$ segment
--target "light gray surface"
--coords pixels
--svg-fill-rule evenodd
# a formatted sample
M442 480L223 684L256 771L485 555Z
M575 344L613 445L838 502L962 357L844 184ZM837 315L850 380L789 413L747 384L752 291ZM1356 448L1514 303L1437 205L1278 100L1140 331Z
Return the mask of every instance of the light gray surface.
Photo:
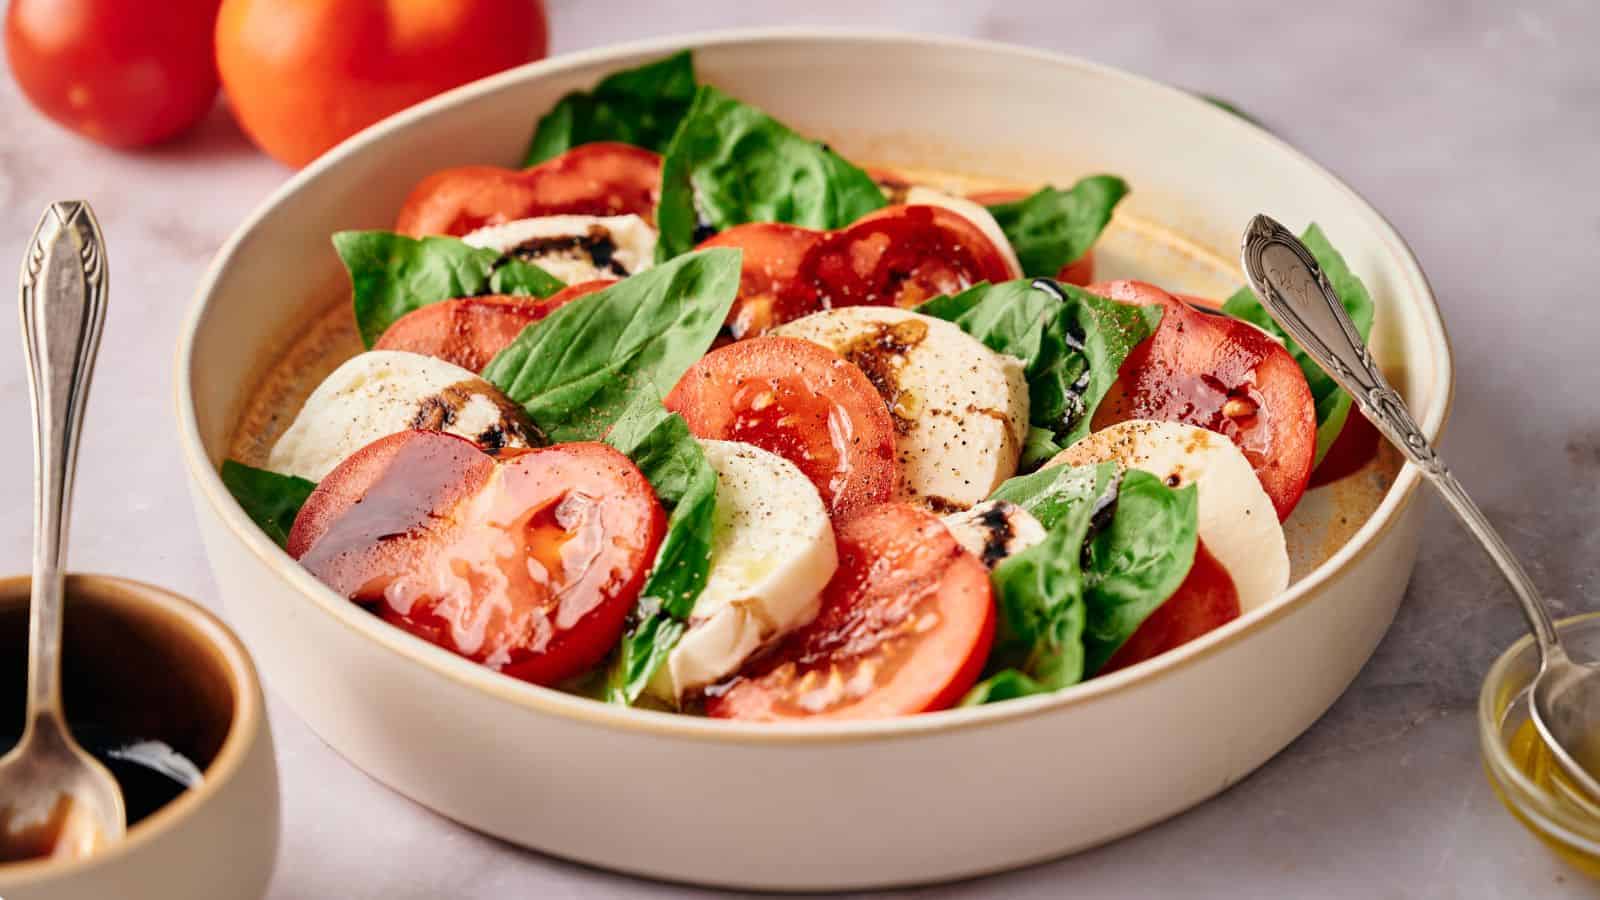
M1406 235L1434 284L1454 340L1459 382L1446 455L1563 614L1600 608L1584 596L1600 573L1600 299L1600 62L1600 6L1589 0L1510 7L1507 3L1239 3L1222 12L1151 3L990 2L951 6L811 0L799 17L767 4L710 0L674 5L565 0L552 8L554 49L566 51L655 34L762 24L824 24L941 32L1017 42L1081 55L1232 100L1347 179ZM1353 687L1318 725L1262 770L1196 811L1111 846L1005 876L927 890L926 895L1285 897L1577 897L1591 892L1503 814L1483 778L1476 752L1472 704L1491 658L1522 632L1518 615L1488 564L1431 499L1421 559L1395 627ZM220 110L192 137L154 152L119 156L42 125L6 78L0 85L0 266L12 266L45 203L78 196L92 201L108 233L113 293L81 463L72 567L151 580L213 603L217 593L193 527L172 427L171 360L176 332L203 267L228 233L287 173L254 152ZM286 805L283 843L272 898L590 897L692 892L603 873L522 851L462 829L385 790L346 764L277 703L272 706ZM25 380L14 316L0 314L0 420L13 423L0 445L0 572L27 570L30 493Z

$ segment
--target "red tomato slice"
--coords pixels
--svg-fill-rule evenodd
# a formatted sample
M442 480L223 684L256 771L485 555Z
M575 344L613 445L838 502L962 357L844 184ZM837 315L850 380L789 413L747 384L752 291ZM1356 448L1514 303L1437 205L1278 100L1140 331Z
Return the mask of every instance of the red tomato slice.
M957 702L978 679L992 644L995 626L995 607L988 572L978 559L961 548L937 517L912 506L897 503L875 507L843 523L836 532L840 567L823 592L819 616L750 666L723 690L711 692L705 709L710 716L765 721L801 718L858 719L889 717L945 708Z
M887 407L863 371L820 345L791 337L763 336L716 349L692 366L664 400L667 408L683 416L693 434L701 438L740 441L771 451L793 462L816 486L825 504L835 516L890 500L898 476L894 448L895 430Z
M533 683L553 685L600 662L617 642L665 531L666 517L649 483L629 459L602 443L575 443L534 450L503 450L498 462L464 439L439 432L409 431L385 437L358 451L325 477L298 514L286 548L312 574L354 602L373 605L386 621L495 670Z
M1001 282L1011 279L1011 272L1001 251L968 218L939 206L903 205L883 208L830 235L804 260L800 280L815 283L824 306L879 305L913 306L934 296L958 292L980 281Z
M573 299L608 287L615 280L597 280L569 286L547 298L496 295L446 300L417 309L395 321L379 338L372 349L404 351L436 357L474 372L481 372L491 359L514 340L525 328Z
M701 243L698 247L735 247L743 251L740 291L727 319L728 329L736 340L759 335L776 326L821 309L816 286L801 280L801 268L809 253L827 237L827 233L780 223L751 223L732 227Z
M1321 462L1313 471L1309 486L1315 488L1353 475L1361 470L1377 456L1380 436L1375 426L1353 405L1345 424Z
M661 156L650 151L622 143L600 142L582 145L534 167L520 171L492 166L466 166L439 171L422 180L406 199L397 216L395 231L411 236L438 235L461 236L479 228L527 218L562 214L607 215L637 214L652 223L659 190Z
M1123 364L1118 377L1096 411L1091 425L1095 431L1128 419L1148 419L1188 423L1224 434L1242 449L1272 501L1281 521L1287 518L1306 489L1316 451L1315 404L1301 369L1287 350L1253 326L1230 318L1200 312L1150 284L1133 281L1115 281L1091 285L1088 290L1126 303L1163 305L1163 318L1155 334L1133 350Z
M1226 570L1203 545L1198 543L1194 562L1188 575L1176 592L1148 616L1100 670L1102 674L1131 666L1179 646L1239 617L1241 610L1235 585Z

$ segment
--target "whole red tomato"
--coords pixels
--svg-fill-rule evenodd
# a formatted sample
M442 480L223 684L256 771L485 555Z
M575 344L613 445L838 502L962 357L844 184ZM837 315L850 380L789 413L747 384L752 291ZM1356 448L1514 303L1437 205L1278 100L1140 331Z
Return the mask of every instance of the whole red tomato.
M149 3L126 0L13 0L5 22L6 51L11 70L22 91L38 109L57 122L97 142L117 147L143 146L173 136L201 118L212 107L218 84L212 45L213 24L220 0L161 0Z
M300 167L350 135L388 115L448 89L543 56L548 46L547 20L540 0L224 0L216 25L216 59L226 94L242 127L263 150L286 164Z

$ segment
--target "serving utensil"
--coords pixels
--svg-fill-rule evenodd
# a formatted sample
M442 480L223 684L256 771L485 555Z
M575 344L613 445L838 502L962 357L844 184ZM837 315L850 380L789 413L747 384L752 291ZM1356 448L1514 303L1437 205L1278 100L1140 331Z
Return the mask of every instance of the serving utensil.
M124 836L125 812L121 789L109 772L74 741L62 712L60 664L64 605L64 563L73 483L83 413L104 320L107 278L102 233L88 205L80 200L52 203L39 221L21 268L20 305L25 357L28 363L34 426L34 545L30 609L27 709L23 735L17 746L0 760L0 860L39 853L63 857L82 856Z
M1242 262L1252 289L1274 319L1352 397L1363 413L1429 480L1498 567L1517 598L1539 648L1542 666L1529 687L1532 720L1564 772L1587 796L1571 796L1594 812L1600 799L1600 666L1571 659L1561 644L1546 603L1519 561L1436 453L1399 396L1379 370L1369 350L1311 252L1281 224L1262 214L1250 222L1242 243Z

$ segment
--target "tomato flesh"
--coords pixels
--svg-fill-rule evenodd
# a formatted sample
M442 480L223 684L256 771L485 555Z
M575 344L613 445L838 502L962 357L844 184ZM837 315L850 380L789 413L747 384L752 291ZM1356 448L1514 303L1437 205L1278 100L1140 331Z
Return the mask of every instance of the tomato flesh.
M626 457L602 443L575 443L534 450L505 450L495 461L468 440L438 432L406 431L379 440L358 451L326 476L299 512L286 548L307 570L343 596L374 608L386 621L492 669L538 684L553 685L598 664L617 642L665 531L665 515L645 477Z
M802 718L857 719L889 717L945 708L957 702L978 679L992 644L995 626L994 600L986 567L957 543L937 517L914 507L898 503L875 507L841 524L836 531L840 567L824 591L818 616L723 687L709 692L705 711L713 717L766 721Z
M883 208L828 236L805 258L799 280L815 284L823 307L878 305L914 306L935 296L956 293L982 281L1000 283L1013 277L1004 255L975 224L954 211L930 205L902 205Z
M512 342L530 324L541 319L572 300L612 285L613 280L596 280L569 286L547 298L497 295L446 300L417 309L396 320L376 341L373 349L412 352L445 360L473 372L481 372L492 358Z
M735 247L743 252L739 293L727 319L728 332L737 340L759 335L785 322L805 316L821 308L816 286L801 280L801 270L809 255L827 236L825 232L779 223L750 223L730 228L701 243L698 248Z
M797 338L762 336L713 350L690 368L665 399L667 408L682 415L692 433L701 438L746 442L786 458L811 480L835 517L891 499L897 478L893 422L883 401L863 371L822 346Z
M1123 363L1117 379L1096 410L1091 426L1095 431L1132 418L1186 423L1224 434L1240 448L1253 467L1281 520L1286 519L1306 489L1316 451L1315 405L1302 371L1285 348L1251 325L1224 316L1202 313L1152 285L1133 281L1116 281L1091 285L1089 290L1122 302L1163 306L1162 322L1153 335L1134 349Z
M1175 593L1147 617L1101 669L1101 674L1134 665L1177 647L1239 617L1241 610L1236 588L1227 571L1202 543L1197 546L1194 562L1188 575Z
M649 150L615 142L599 142L579 146L541 164L521 171L492 166L466 166L439 171L422 180L406 199L397 216L395 231L411 236L438 235L461 236L479 228L527 218L567 214L602 216L636 214L652 223L659 192L661 157Z
M1352 406L1345 424L1312 474L1309 486L1314 488L1354 475L1377 457L1380 436L1377 430L1358 408Z

